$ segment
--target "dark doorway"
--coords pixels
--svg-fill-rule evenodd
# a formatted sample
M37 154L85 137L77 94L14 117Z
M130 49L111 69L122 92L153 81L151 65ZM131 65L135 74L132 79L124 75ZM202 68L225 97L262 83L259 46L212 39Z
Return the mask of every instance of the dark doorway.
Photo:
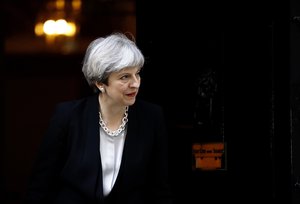
M193 3L158 2L145 0L137 2L137 39L148 60L145 69L143 96L163 105L168 116L170 135L171 175L173 188L177 203L209 201L211 203L220 203L226 201L236 201L237 197L242 197L251 202L263 201L267 203L291 203L292 186L291 181L291 174L289 96L289 10L289 2L281 3L275 1L259 2L252 1L246 5L240 5L237 1L233 5L220 1ZM226 143L226 169L211 171L194 171L192 167L191 148L194 141L213 141L220 138ZM203 103L200 117L204 124L211 124L212 120L215 126L197 126L197 101L197 79L210 71L216 73L217 97L213 97L215 114L211 117L204 117L210 107Z

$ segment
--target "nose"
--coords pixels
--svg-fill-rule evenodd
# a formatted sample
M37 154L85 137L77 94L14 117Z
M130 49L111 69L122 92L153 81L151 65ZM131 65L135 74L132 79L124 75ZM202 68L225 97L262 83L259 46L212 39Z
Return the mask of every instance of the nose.
M133 75L132 80L130 84L130 87L139 88L140 84L140 77L138 76L134 76Z

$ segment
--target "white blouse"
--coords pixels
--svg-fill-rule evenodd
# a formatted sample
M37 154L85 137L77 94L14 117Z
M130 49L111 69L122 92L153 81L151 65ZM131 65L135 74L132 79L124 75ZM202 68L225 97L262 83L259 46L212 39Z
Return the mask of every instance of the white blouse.
M102 166L103 184L103 190L104 196L108 195L112 189L116 180L120 167L123 150L126 132L126 130L122 131L119 136L109 136L100 126L100 154Z

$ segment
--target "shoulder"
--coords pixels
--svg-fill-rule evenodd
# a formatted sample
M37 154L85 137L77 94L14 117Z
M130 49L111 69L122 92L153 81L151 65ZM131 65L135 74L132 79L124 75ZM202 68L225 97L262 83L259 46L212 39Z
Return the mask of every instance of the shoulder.
M162 106L159 105L151 102L140 99L137 99L134 105L131 107L133 112L135 112L139 115L141 115L145 117L157 117L158 115L163 116L163 110Z
M137 99L134 105L132 106L135 108L140 109L144 109L146 111L162 111L162 107L160 105L147 101L146 101L142 99Z
M63 101L56 104L54 112L55 115L60 115L60 117L62 117L70 115L75 112L77 112L81 110L84 110L88 105L88 104L93 102L97 98L96 95L92 95L92 96L83 97L83 98L66 101Z
M138 122L139 126L143 129L149 131L149 129L155 130L159 130L162 134L164 132L165 128L165 117L163 107L157 104L143 100L139 99L140 100L136 100L135 104L130 107L129 109L128 118L129 124L132 121Z
M71 112L75 109L80 106L84 103L85 99L77 99L75 100L65 101L57 103L55 107L55 112L66 113Z
M66 131L69 126L74 120L77 121L78 119L83 120L84 117L83 117L86 112L88 112L87 109L92 106L96 108L96 105L89 105L92 104L96 104L95 101L97 100L92 100L98 98L95 96L91 96L93 97L88 97L82 98L74 100L65 101L57 103L50 118L48 128L48 129L52 135L54 131L62 131L60 130Z

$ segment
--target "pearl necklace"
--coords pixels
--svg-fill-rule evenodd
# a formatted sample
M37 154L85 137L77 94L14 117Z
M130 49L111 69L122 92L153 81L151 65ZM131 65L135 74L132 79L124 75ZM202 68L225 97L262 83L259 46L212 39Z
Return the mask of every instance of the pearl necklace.
M113 137L118 136L125 128L126 124L128 121L128 106L126 106L125 113L124 112L124 117L122 119L122 123L117 130L113 131L109 129L108 128L105 123L102 117L102 115L100 111L99 112L99 124L105 132L109 135Z

